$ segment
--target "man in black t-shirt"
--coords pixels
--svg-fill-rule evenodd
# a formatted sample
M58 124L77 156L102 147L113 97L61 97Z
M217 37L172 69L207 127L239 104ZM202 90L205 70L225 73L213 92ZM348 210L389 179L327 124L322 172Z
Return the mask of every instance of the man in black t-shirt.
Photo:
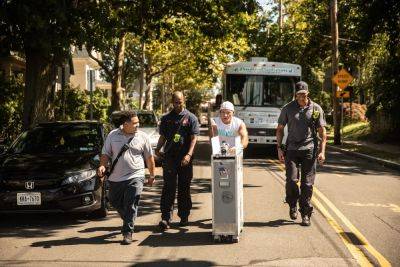
M184 97L182 93L178 91L172 95L173 110L166 114L161 118L160 131L160 137L155 152L158 157L163 158L163 178L164 182L163 186L160 206L161 212L161 220L159 224L161 230L168 229L172 218L173 208L176 192L176 187L178 187L178 215L180 218L180 225L185 226L188 222L188 218L192 204L190 192L190 185L193 175L193 170L192 161L193 153L199 131L199 125L196 116L184 108ZM164 146L164 151L160 153L160 149Z

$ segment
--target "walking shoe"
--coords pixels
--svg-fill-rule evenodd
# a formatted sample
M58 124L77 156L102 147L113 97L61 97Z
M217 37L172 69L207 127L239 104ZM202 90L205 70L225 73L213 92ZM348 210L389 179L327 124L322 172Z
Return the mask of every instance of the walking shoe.
M290 207L289 213L290 217L292 220L296 220L297 218L297 207Z
M181 218L179 225L180 226L187 226L189 222L188 223L188 219L186 216L185 218Z
M128 232L129 233L123 233L123 237L122 244L124 245L128 245L132 243L132 233Z
M159 226L161 231L166 231L164 230L169 229L170 226L168 221L166 220L162 220L159 222Z
M309 226L311 225L310 216L308 215L302 215L302 220L301 225L304 226Z

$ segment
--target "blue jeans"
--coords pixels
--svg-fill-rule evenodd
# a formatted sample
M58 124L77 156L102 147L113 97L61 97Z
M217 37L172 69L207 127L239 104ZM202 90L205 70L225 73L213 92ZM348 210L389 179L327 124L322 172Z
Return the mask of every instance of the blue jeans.
M109 182L110 186L109 191L109 196L111 205L116 209L120 216L123 221L122 233L133 233L135 219L137 218L137 214L139 205L140 196L142 192L143 188L144 178L134 178L126 181L116 182Z

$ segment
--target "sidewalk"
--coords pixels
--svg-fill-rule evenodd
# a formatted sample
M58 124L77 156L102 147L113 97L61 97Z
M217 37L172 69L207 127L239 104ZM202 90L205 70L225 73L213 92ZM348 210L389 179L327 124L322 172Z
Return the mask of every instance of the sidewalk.
M369 161L376 162L385 166L393 169L400 170L400 145L384 143L380 144L364 141L344 140L340 146L334 145L328 145L328 148L353 156L369 160Z

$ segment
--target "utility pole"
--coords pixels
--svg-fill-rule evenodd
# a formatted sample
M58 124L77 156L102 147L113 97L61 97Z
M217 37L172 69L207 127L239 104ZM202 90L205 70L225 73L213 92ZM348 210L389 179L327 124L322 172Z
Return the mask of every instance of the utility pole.
M140 62L141 70L140 74L139 89L139 109L142 109L142 103L144 84L144 54L145 46L144 41L141 41L141 45Z
M284 0L279 0L279 19L278 17L279 23L279 30L280 34L282 32L283 20L283 6L282 1Z
M337 12L337 0L331 0L330 3L331 24L332 54L332 78L338 71L338 64L339 58L338 43L339 35L338 31ZM341 135L340 131L341 119L341 114L339 108L338 100L336 96L336 92L338 87L331 78L332 88L332 100L333 110L334 132L334 145L341 145Z
M90 99L90 103L89 107L90 113L90 120L93 120L93 90L94 86L95 70L89 70L89 81Z
M65 108L66 101L65 92L66 82L65 71L65 66L63 63L61 71L61 104L62 116L62 120L65 120L66 118L65 114L66 106Z

